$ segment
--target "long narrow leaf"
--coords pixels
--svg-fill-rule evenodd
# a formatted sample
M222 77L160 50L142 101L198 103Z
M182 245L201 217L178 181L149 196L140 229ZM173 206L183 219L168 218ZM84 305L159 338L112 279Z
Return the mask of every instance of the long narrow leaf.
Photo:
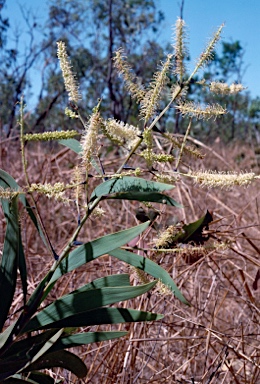
M70 371L74 374L79 378L84 378L87 374L87 369L85 365L79 357L72 353L67 351L59 351L46 354L34 363L29 366L25 371L31 371L44 369L48 369L56 367L60 367Z
M1 263L0 270L0 291L2 298L0 301L0 329L2 329L8 314L13 298L15 290L17 277L17 271L19 259L20 251L19 251L22 246L20 233L18 211L18 195L9 202L2 202L2 204L7 223L3 250Z
M5 354L1 360L0 358L0 380L6 379L10 376L20 372L48 351L58 339L62 333L62 329L57 331L57 329L36 336L32 338L34 340L23 340L17 343L21 348L20 352L15 344L11 348L10 352L8 351L6 357Z
M18 254L18 262L17 266L20 272L21 279L22 283L23 292L23 296L24 305L26 301L27 289L27 271L24 252L23 249L21 237L20 225L19 224L18 241L17 241L19 245ZM12 177L11 175L10 175L6 172L0 169L0 186L5 189L9 188L14 191L19 191L20 187ZM6 217L8 216L9 208L9 202L4 200L2 200L2 204L3 210L5 213ZM19 197L20 201L24 202L25 198L23 194L20 194Z
M24 304L26 300L27 290L27 272L25 258L22 245L20 230L19 231L19 242L21 246L20 245L19 249L18 270L19 268L21 278L23 291L24 299ZM10 188L10 189L15 191L19 191L19 186L16 182L12 177L11 175L1 169L0 170L0 186L3 188ZM20 193L19 198L20 200L27 209L27 202L24 195ZM34 215L33 211L32 214Z
M33 209L30 205L28 201L23 194L22 196L21 194L20 199L21 201L25 207L29 216L31 219L43 242L46 247L48 247L48 244L44 234L40 225L34 213Z
M82 151L82 147L79 141L75 139L65 139L57 141L59 142L59 143L69 148L73 151L79 155L80 155ZM91 163L92 165L100 175L103 175L102 171L94 159L91 159Z
M40 225L36 217L32 208L29 203L24 194L21 193L19 196L19 200L20 200L27 211L28 214L36 228L45 245L47 246L47 242L44 235ZM1 183L5 183L7 187L12 189L13 190L17 191L20 189L19 186L13 178L6 172L0 169L0 185L4 187Z
M51 328L53 323L71 316L97 308L123 301L136 297L150 290L156 283L156 281L143 285L138 286L116 287L106 287L92 290L88 290L84 292L74 293L69 294L57 300L44 309L39 313L28 323L23 332L27 332L32 330L39 329L47 325Z
M213 221L212 215L208 210L205 215L198 220L189 224L183 226L179 232L171 239L171 243L170 246L173 246L177 243L187 243L192 242L199 245L204 243L204 241L208 240L208 236L204 234L203 235L203 230L208 228L209 223Z
M4 381L5 384L40 384L39 382L32 379L23 379L22 376L17 374L18 375L13 375L13 376L9 378ZM50 382L47 384L52 384L53 382L54 381Z
M189 303L182 294L177 287L175 283L170 276L167 271L151 260L146 257L141 256L125 250L120 249L116 249L109 252L110 255L135 267L144 271L145 272L158 279L169 288L180 301L188 305Z
M11 361L4 361L6 360L0 361L0 381L2 384L3 380L4 380L12 376L22 368L28 362L28 358L25 356L22 358L17 360Z
M140 311L132 309L118 308L114 308L107 307L103 308L100 308L89 311L83 312L77 314L55 322L50 323L52 328L77 327L82 327L94 325L109 324L114 324L132 322L157 321L161 319L164 315L159 314ZM27 328L28 332L35 328L32 326L38 327L39 324L31 324ZM49 323L48 325L43 326L38 329L45 329L50 327Z
M119 274L115 275L111 275L97 279L89 283L74 291L73 292L73 293L77 293L92 289L96 289L106 287L130 286L130 278L128 274Z
M125 336L129 333L128 332L122 331L109 331L105 332L89 332L70 335L69 336L60 338L53 346L50 350L50 352L51 352L63 349L75 347L82 345L104 341L110 340L121 337Z
M0 362L7 361L16 361L27 356L28 360L29 360L41 349L43 345L57 333L57 330L53 329L41 333L35 336L31 336L31 337L20 340L12 344L11 346L5 353Z
M151 202L165 204L170 206L174 206L178 208L183 208L183 206L170 197L164 194L156 192L144 192L137 191L133 192L126 192L118 193L114 195L110 196L107 196L106 199L116 199L140 201L141 203L142 201Z
M31 372L29 376L29 379L34 381L38 384L55 384L55 380L51 377L48 375L41 372L33 371L35 372Z
M158 182L151 181L141 178L136 177L124 176L125 177L111 179L103 183L96 187L91 196L91 200L92 200L98 197L103 196L120 193L125 192L123 193L130 192L147 192L145 193L158 192L173 189L175 186L171 185Z
M15 321L0 334L0 351L1 349L5 344L10 337L11 334L16 325L18 320Z
M72 138L70 139L66 139L58 140L59 144L63 145L69 148L73 151L78 154L82 151L82 148L80 142L77 140Z
M23 368L21 368L19 372L25 371L27 367L36 362L44 356L42 355L46 355L47 351L51 348L60 337L63 331L63 329L60 329L48 340L46 342L38 352L31 358L29 362L27 362Z
M56 270L50 282L50 284L54 282L61 276L79 267L84 264L89 262L109 252L114 249L124 245L140 234L148 227L150 222L149 221L139 225L119 232L104 236L93 241L85 244L72 251L65 260L62 261Z

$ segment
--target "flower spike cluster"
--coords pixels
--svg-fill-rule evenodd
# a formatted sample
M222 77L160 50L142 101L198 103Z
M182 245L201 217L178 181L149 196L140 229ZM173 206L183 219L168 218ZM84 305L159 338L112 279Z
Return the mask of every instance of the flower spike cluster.
M72 71L72 66L71 66L69 58L67 54L65 42L60 41L56 43L58 47L57 52L58 59L59 59L63 77L66 91L67 91L69 96L69 100L74 102L77 104L81 97L79 93L79 87L77 83L75 75Z
M246 88L239 84L234 83L229 86L228 84L221 82L211 82L210 85L210 91L215 93L218 94L225 94L227 95L232 94L236 94L244 90Z
M138 136L141 135L141 131L137 128L132 125L124 123L125 122L114 120L116 119L109 119L102 124L102 125L105 135L112 141L122 146L125 142L128 149L130 149L133 147L138 139Z
M73 138L79 134L77 131L73 130L70 130L66 131L60 131L48 132L48 131L40 133L29 134L25 134L24 136L24 140L27 141L44 141L68 139Z
M193 173L191 171L190 176L194 177L194 182L201 185L203 187L213 188L216 187L224 189L231 189L235 186L247 186L255 179L260 178L256 174L252 172L248 173L227 173L223 172L203 171L198 171Z
M183 116L195 117L198 119L203 119L207 120L213 118L214 120L218 117L225 114L227 112L225 108L218 104L208 105L204 108L200 105L198 105L192 102L187 102L176 106L176 107L180 112Z
M138 103L139 102L144 98L145 94L145 92L141 85L136 80L136 76L133 75L132 70L128 63L126 61L126 57L124 56L124 52L122 48L120 48L115 52L114 63L115 61L115 66L120 74L123 76L126 86L132 97L137 99Z
M155 111L158 105L161 95L161 93L166 82L167 78L167 73L169 70L171 64L172 54L169 54L166 59L165 63L163 63L161 71L155 73L154 78L150 86L150 88L141 102L141 114L146 122L151 118Z
M89 121L86 125L84 134L83 134L81 139L82 153L82 165L87 174L91 166L91 161L92 155L96 152L97 148L98 136L98 132L101 122L100 114L98 110L98 108L97 107L91 116Z
M220 39L222 30L224 26L224 24L222 24L215 33L205 49L200 56L197 61L197 63L193 72L190 76L189 80L194 77L195 73L197 73L198 70L204 66L211 60L212 60L213 53L217 43Z
M188 51L185 40L186 36L185 25L185 21L180 18L178 18L174 28L174 42L173 47L175 52L174 55L175 62L174 65L174 73L179 76L180 82L182 82L185 72L185 67L184 60L188 53Z

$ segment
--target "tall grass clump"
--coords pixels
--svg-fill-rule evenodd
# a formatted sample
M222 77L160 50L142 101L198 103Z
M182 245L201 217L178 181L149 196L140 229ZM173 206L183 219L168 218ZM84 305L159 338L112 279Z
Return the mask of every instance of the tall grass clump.
M190 75L186 68L187 48L185 22L179 18L175 24L173 52L168 55L146 88L133 74L122 49L115 51L114 63L129 92L139 107L138 126L115 120L112 115L107 121L102 116L102 99L98 100L91 115L87 119L80 105L80 91L63 42L58 41L58 57L70 103L65 113L71 120L78 119L82 124L82 131L73 130L26 134L23 99L20 103L20 141L23 176L18 182L5 170L0 171L0 195L5 221L5 232L1 263L0 287L2 298L0 305L0 381L6 383L54 383L58 366L91 383L102 372L102 382L138 382L152 359L158 360L158 367L150 377L151 382L165 382L164 372L169 373L162 363L166 357L158 358L153 347L146 350L147 361L137 359L137 349L132 350L133 343L139 344L149 333L143 322L157 321L157 340L161 329L165 329L165 339L168 343L166 326L162 315L150 311L165 300L174 303L171 324L182 324L183 332L187 329L194 330L197 339L207 337L207 346L203 353L213 353L215 360L198 367L201 383L213 382L217 377L231 375L237 383L237 372L255 372L259 365L253 353L247 356L244 346L241 351L223 334L214 330L214 322L221 305L216 308L211 323L207 326L203 324L203 312L194 320L190 314L200 310L189 274L195 264L200 267L205 261L210 262L214 253L221 254L235 245L228 239L210 229L216 222L208 209L195 220L185 223L174 219L188 205L178 202L171 194L174 188L190 179L196 186L226 190L247 186L259 177L253 172L218 171L192 168L193 163L205 157L196 146L188 144L193 123L198 119L215 120L227 113L225 107L218 104L200 105L188 99L187 91L193 82L214 92L226 94L243 91L242 85L198 81L199 71L210 61L224 25L219 27L198 59ZM54 140L65 148L52 160L58 164L58 158L70 150L73 156L65 176L54 175L55 182L47 182L48 176L39 173L35 181L31 165L33 145ZM97 353L94 361L89 362L89 372L83 360L84 351L81 347L82 359L68 349L123 337L130 342L120 353L120 344L111 344L109 366L115 367L107 375L102 371L101 347L97 347ZM185 136L170 134L160 126L160 121L171 107L187 118L187 127ZM42 260L52 260L35 286L28 285L28 275L35 272L28 269L29 255L32 251L39 253ZM176 273L162 264L168 257L183 261L185 268L179 275L186 276L179 289L171 276ZM64 225L61 213L67 218L68 232L55 240L56 229ZM29 219L33 225L35 240L31 249L26 242L30 236L26 230ZM129 308L125 302L149 292L144 298L139 298L138 310ZM178 371L190 372L186 363L179 362L173 377L179 382ZM242 368L226 359L229 353L243 360ZM106 231L124 217L128 217L119 231ZM115 162L106 159L112 144L117 156ZM166 343L165 355L180 353ZM131 275L121 272L123 263L131 266ZM185 361L198 361L195 350L193 355L186 354ZM199 295L210 297L214 285ZM111 273L113 258L118 266L115 274ZM173 220L163 222L163 214L169 214ZM18 308L15 292L22 292ZM256 308L254 297L250 292L249 301ZM131 323L124 328L113 325ZM161 105L167 95L169 104ZM186 158L194 159L187 167ZM204 335L199 335L196 327L203 331ZM142 322L139 328L131 324ZM190 196L195 204L198 197ZM123 227L131 221L130 229ZM181 339L181 331L176 331L177 336ZM47 209L50 222L45 219ZM132 225L137 219L142 224ZM175 80L169 88L170 78ZM208 269L213 270L213 260ZM165 313L165 305L159 308ZM136 363L138 374L133 370ZM110 306L120 302L116 308ZM112 325L107 331L106 324Z

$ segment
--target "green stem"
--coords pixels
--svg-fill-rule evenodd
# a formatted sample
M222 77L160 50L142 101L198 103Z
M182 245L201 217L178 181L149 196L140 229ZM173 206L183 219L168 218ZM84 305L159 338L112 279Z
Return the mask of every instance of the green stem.
M178 97L181 92L183 88L183 86L181 85L177 87L170 101L166 107L164 109L153 121L148 128L149 131L152 130L152 129L155 125L167 111L176 98ZM134 152L135 152L142 142L143 141L143 137L140 137L140 138L135 145L131 150L121 166L120 167L116 173L119 174L121 173L123 168L127 163L132 156Z
M179 154L176 164L175 169L176 167L176 171L177 170L183 153L184 149L188 136L190 132L192 120L192 118L190 118L190 121L185 134Z

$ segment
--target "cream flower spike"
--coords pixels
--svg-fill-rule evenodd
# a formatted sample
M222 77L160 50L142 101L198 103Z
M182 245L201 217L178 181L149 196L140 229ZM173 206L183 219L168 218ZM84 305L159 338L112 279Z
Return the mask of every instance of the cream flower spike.
M58 47L57 52L58 59L59 59L63 77L66 91L67 91L69 96L69 100L74 102L77 104L78 102L81 98L79 91L79 87L76 78L75 74L72 71L72 67L69 58L67 54L65 42L60 41L56 43Z

